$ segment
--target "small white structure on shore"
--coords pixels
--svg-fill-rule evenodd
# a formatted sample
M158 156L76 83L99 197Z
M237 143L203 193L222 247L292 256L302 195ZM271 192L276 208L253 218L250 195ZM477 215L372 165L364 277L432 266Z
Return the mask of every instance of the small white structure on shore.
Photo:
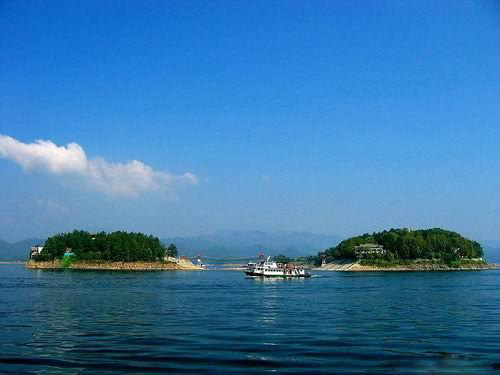
M40 255L44 247L45 246L40 245L36 244L38 245L31 246L30 254L29 258L32 259L37 256Z
M325 254L322 254L321 257L321 267L325 266L327 263L327 259Z
M202 255L198 255L197 258L197 266L201 267L205 267L205 266L202 262Z
M375 244L371 243L366 243L368 244L363 244L356 246L355 247L355 254L359 257L364 257L376 255L384 255L386 252L382 245Z

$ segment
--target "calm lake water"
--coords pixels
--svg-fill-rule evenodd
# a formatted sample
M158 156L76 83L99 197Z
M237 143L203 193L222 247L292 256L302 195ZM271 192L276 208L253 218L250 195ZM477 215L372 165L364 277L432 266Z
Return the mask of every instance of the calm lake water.
M133 273L127 272L42 271L28 270L19 265L0 265L0 374L151 374L155 373L218 374L230 373L327 374L383 373L388 374L442 374L446 373L489 374L500 372L500 271L405 273L316 273L321 276L303 280L263 280L246 278L244 274L236 271L170 272Z

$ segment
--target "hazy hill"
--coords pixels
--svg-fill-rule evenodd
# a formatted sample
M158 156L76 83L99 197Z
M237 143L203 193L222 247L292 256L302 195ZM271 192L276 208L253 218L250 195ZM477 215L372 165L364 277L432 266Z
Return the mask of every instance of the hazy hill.
M161 239L164 244L175 243L182 255L194 256L200 253L207 257L254 257L261 251L271 255L283 254L292 257L315 254L337 244L342 238L335 236L319 235L308 232L299 232L287 231L275 232L253 231L222 230L211 234L189 237L175 237ZM34 238L12 243L0 239L0 260L27 260L30 247L35 244L43 244L46 240ZM489 262L500 263L500 241L482 241L485 259Z
M494 263L500 263L500 247L495 248L491 247L483 247L484 257L487 262Z
M34 239L28 239L14 243L10 243L6 241L0 239L0 260L24 260L28 259L29 255L30 247L36 244L44 244L45 240L33 238Z
M500 263L500 240L484 240L479 242L482 244L484 254L484 258L489 262L494 263Z
M192 237L175 237L161 239L164 244L174 243L178 248L180 254L192 256L200 253L207 257L253 257L262 251L266 253L275 255L282 254L292 257L315 254L319 251L323 250L338 243L340 238L336 236L326 235L319 235L308 232L281 231L277 232L222 230L213 233Z

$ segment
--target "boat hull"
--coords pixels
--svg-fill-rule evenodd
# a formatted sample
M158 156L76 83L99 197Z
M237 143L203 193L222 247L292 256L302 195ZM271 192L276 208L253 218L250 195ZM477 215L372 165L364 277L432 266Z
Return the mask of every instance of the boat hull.
M275 278L304 278L311 277L311 274L266 274L251 272L248 271L244 273L248 276L258 277Z
M265 260L262 255L260 259L257 263L251 262L248 263L246 271L245 270L246 275L254 277L261 277L284 278L303 278L311 276L310 270L306 268L298 267L292 264L280 263L273 261L269 255Z

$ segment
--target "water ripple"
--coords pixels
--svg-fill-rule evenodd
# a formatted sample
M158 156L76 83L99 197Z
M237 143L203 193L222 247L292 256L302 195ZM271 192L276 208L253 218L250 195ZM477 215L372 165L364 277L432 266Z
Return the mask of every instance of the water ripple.
M256 373L271 372L281 374L315 373L445 374L450 373L487 374L500 373L500 271L440 273L372 273L356 274L326 273L308 280L271 280L247 279L241 273L224 271L127 273L123 272L48 272L27 270L15 264L1 267L0 288L0 374L146 374L165 373L194 374Z

